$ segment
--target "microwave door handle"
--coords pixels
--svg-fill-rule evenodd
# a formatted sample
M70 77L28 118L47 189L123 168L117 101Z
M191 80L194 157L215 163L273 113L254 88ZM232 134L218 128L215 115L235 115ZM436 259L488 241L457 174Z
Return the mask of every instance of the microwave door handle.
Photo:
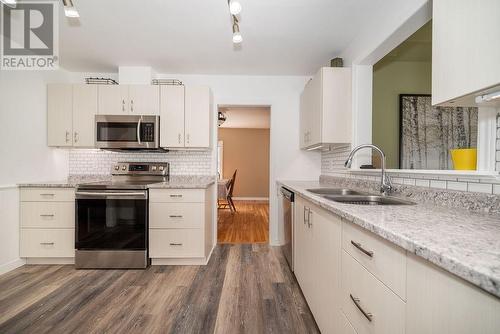
M141 126L142 116L140 116L139 119L137 126L137 140L139 145L142 145L141 140Z

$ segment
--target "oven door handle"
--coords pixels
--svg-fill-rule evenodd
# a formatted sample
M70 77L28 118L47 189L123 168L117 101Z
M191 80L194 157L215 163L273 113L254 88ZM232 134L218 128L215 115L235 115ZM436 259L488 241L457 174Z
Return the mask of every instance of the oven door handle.
M119 198L123 198L138 197L146 199L148 197L147 196L146 192L91 192L80 191L76 192L76 197L83 197L104 198L110 197Z

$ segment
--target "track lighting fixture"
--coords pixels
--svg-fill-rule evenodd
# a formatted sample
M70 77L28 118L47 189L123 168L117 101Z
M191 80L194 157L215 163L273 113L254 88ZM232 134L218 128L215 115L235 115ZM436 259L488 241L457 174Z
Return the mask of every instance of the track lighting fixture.
M74 5L72 0L62 0L64 6L64 10L65 14L66 17L75 18L79 17L79 14Z
M230 12L233 15L238 15L241 11L242 7L239 1L235 0L228 0L228 1Z
M241 11L242 8L240 2L236 0L228 0L229 11L230 11L231 16L233 25L232 26L233 35L232 38L234 44L239 44L241 43L243 39L239 28L239 22L237 16Z
M239 29L239 26L238 21L236 17L233 17L233 28L232 26L233 32L233 38L232 36L233 43L237 44L241 43L243 39Z

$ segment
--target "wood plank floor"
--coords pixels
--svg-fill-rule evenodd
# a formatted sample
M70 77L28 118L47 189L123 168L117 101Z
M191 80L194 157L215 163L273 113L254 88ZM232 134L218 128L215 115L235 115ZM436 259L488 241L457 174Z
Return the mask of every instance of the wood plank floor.
M269 206L268 202L242 201L235 201L235 205L237 209L237 213L231 213L229 209L218 210L218 243L268 243L269 237Z
M75 270L73 266L65 265L24 266L0 277L0 333L211 333L320 333L296 282L279 249L262 244L246 245L226 245L217 245L208 266L156 266L143 270Z

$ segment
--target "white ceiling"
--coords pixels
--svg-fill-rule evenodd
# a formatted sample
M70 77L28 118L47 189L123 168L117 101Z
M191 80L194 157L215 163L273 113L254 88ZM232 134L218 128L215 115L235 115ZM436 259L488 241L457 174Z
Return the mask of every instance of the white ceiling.
M219 127L223 128L245 128L270 129L270 107L223 107L218 109L225 113L227 118L225 122Z
M61 65L68 70L87 72L116 72L119 66L150 66L159 73L234 74L261 75L310 75L338 54L363 30L380 14L381 2L371 0L240 0L243 7L240 19L240 28L244 39L240 48L233 46L231 24L226 0L73 0L80 14L80 19L69 19L64 17L61 4L60 19L60 53Z

